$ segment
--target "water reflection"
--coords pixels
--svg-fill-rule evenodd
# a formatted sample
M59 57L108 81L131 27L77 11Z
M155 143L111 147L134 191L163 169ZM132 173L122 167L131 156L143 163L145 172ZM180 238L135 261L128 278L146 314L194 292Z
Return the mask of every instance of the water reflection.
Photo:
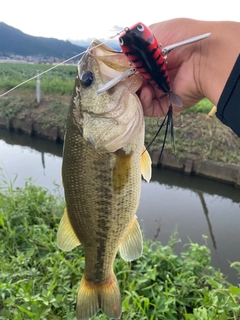
M181 243L176 244L176 251L179 255L184 246L191 241L201 244L205 244L202 235L207 235L212 257L212 264L224 272L232 283L237 283L237 272L229 267L229 262L240 261L239 247L240 239L240 233L239 229L240 223L240 190L228 185L197 177L190 176L164 169L153 168L153 176L150 183L142 182L142 193L137 214L145 237L158 240L165 245L177 227ZM0 130L0 167L4 167L4 172L12 180L17 173L18 177L15 186L23 186L26 178L33 177L36 184L48 188L52 193L55 188L53 182L61 185L62 145L50 142L42 139L30 137L12 132ZM60 186L61 195L64 191Z
M8 180L12 181L17 174L17 179L14 186L18 187L23 186L26 179L32 177L35 183L48 189L53 192L56 188L55 183L60 186L59 192L63 195L63 190L61 186L61 180L62 144L52 143L43 139L28 136L14 132L9 132L4 130L0 130L0 167L4 169L4 174Z
M240 254L239 250L240 234L239 228L240 224L240 210L239 206L240 198L240 190L234 188L234 187L198 177L192 177L179 173L164 169L164 170L153 168L153 181L149 184L142 182L142 192L139 209L137 213L146 238L158 239L162 244L166 244L177 226L178 233L182 243L176 244L176 251L179 255L185 245L191 241L201 244L206 244L201 235L206 235L208 239L207 243L211 250L212 264L216 267L221 269L232 283L237 283L237 272L229 267L231 261L240 261Z
M43 139L36 137L29 136L22 133L21 132L17 133L13 131L7 131L3 129L0 129L0 140L8 145L17 146L27 147L33 150L37 151L41 153L48 153L55 156L61 157L62 155L62 144L60 143L52 143L48 141L45 139ZM2 155L3 150L2 149L2 148L0 150Z
M205 201L204 196L202 192L197 192L198 195L203 208L204 213L206 217L207 222L210 235L211 235L211 239L213 244L214 249L216 250L217 248L216 241L213 233L213 229L210 221L209 214L209 213L206 202Z

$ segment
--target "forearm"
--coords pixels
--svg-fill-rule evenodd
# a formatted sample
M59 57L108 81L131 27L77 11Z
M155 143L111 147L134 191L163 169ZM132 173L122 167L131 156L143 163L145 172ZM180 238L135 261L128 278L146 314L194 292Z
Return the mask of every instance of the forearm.
M240 35L240 23L234 22L203 22L204 28L212 33L205 43L201 42L201 53L199 67L199 83L198 81L199 89L203 95L209 99L213 104L217 105L226 83L240 52L240 41L238 41L238 35Z

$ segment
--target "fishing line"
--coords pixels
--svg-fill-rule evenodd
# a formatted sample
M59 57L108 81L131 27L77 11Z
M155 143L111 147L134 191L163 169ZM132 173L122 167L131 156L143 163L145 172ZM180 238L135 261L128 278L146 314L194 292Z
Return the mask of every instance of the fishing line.
M147 150L148 150L156 138L159 134L162 128L165 127L164 137L162 147L160 153L159 159L161 158L166 142L168 132L168 128L170 127L170 131L174 152L175 154L175 150L174 133L174 123L172 111L172 106L170 103L169 109L158 129L155 135L149 144L148 144L143 153Z
M88 47L86 50L71 57L44 71L24 81L17 85L5 92L1 94L0 93L0 97L2 97L6 95L12 91L23 85L28 82L35 79L40 76L43 75L56 68L73 59L86 53L90 50ZM91 50L109 42L109 41L114 40L110 38L91 48L92 49Z

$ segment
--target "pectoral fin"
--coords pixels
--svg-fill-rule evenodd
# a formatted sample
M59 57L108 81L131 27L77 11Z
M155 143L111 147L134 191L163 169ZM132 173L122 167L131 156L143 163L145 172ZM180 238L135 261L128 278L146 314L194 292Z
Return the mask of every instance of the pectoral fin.
M141 172L144 179L148 182L150 181L152 173L152 169L151 164L152 164L150 155L149 154L145 147L144 146L141 158Z
M68 208L65 208L63 216L60 222L60 223L57 235L57 246L61 249L65 251L70 251L80 244L80 242L75 233L72 227L68 216L67 209Z
M127 261L131 261L136 259L140 257L142 255L143 245L142 235L139 224L136 217L134 217L134 219L131 225L130 226L127 234L119 248L120 254L123 259Z

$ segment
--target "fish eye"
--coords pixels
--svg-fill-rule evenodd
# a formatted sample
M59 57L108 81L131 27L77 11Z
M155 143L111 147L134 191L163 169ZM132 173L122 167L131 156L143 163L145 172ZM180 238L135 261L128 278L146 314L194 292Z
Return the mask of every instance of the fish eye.
M119 42L121 46L125 44L124 43L123 38L119 38Z
M81 84L85 87L87 87L91 86L92 82L93 84L94 77L92 71L88 71L90 70L83 72L80 77Z
M144 30L144 26L140 24L137 26L138 31L143 32Z

